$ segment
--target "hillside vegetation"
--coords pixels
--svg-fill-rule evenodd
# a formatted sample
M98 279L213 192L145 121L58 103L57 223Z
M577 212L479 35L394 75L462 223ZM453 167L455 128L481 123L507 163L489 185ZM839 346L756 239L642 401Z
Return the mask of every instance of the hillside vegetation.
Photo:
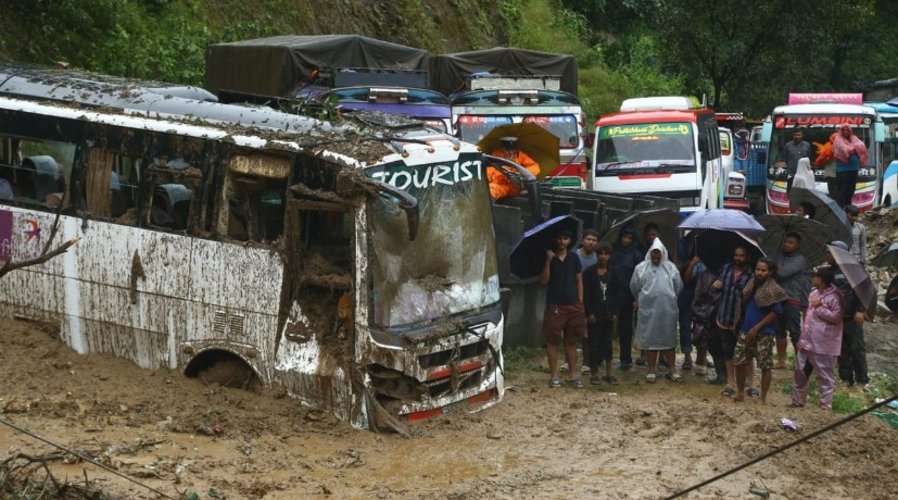
M861 82L894 77L898 46L885 42L891 20L898 14L898 4L884 0L867 0L838 4L817 1L798 4L785 0L751 3L728 0L654 0L613 2L606 0L262 0L249 2L222 0L32 0L6 3L0 15L0 59L47 64L65 61L77 67L113 74L195 84L202 83L205 47L210 43L286 34L354 33L427 49L435 54L503 45L576 55L580 69L580 96L590 117L615 109L624 97L672 94L706 95L716 108L760 116L784 101L789 91L856 91Z

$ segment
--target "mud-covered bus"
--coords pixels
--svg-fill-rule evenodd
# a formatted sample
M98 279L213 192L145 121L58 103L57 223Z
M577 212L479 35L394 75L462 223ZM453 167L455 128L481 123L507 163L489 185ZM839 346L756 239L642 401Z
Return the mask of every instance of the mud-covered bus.
M723 207L721 137L714 111L700 105L692 98L674 96L626 99L622 104L619 112L603 115L597 120L591 171L588 186L592 190L611 193L651 195L679 200L680 212L689 212L705 208L719 208Z
M226 365L239 386L280 384L303 403L331 411L357 428L402 429L405 421L494 404L503 397L501 346L503 327L490 201L481 153L472 146L429 129L338 125L273 111L190 99L200 91L88 74L0 65L0 182L10 188L0 201L0 236L14 263L39 255L59 216L58 242L80 237L66 253L45 263L12 271L0 280L0 314L49 323L59 328L60 338L79 353L102 352L126 358L145 368L170 367L193 377Z
M844 124L851 125L855 134L866 144L868 151L868 162L860 166L855 192L851 203L865 211L879 204L881 197L882 147L885 132L882 121L873 107L862 105L862 94L789 94L789 104L775 108L763 125L761 140L768 147L764 164L767 172L766 203L767 213L782 214L791 212L787 189L788 175L785 157L785 145L793 139L793 132L799 130L803 132L803 140L810 142L810 161L815 166L818 152L828 143L831 136ZM823 168L815 168L814 173L818 189L827 192Z

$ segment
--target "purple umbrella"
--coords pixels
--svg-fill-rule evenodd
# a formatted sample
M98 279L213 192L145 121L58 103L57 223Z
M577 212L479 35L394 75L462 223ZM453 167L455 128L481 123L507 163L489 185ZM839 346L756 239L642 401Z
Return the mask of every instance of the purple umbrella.
M678 227L684 230L707 229L715 229L729 231L738 231L750 236L764 231L766 229L751 216L741 211L729 209L711 209L709 210L700 210L695 212L685 219Z
M572 248L579 241L580 221L572 216L568 215L562 215L537 225L525 232L519 241L514 245L509 256L511 273L521 279L525 279L537 276L541 273L546 260L546 250L551 249L554 245L556 235L563 230L572 232L571 256L573 256Z

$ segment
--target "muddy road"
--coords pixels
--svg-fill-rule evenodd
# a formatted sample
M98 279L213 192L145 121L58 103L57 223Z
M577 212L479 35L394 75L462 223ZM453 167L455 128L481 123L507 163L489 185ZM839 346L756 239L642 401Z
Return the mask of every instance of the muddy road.
M518 359L508 377L511 388L502 404L477 414L453 414L414 427L416 438L358 431L319 412L307 410L276 388L253 392L221 387L165 370L148 371L107 355L77 355L36 325L0 318L0 418L81 452L176 499L195 492L199 498L247 498L288 499L304 497L395 498L446 496L452 498L494 497L503 498L537 497L662 498L845 416L812 408L789 409L783 389L790 372L776 371L771 406L734 402L719 395L720 389L685 371L682 385L665 381L645 386L643 370L626 373L620 386L588 386L583 390L546 388L541 358ZM759 498L748 493L752 481L762 480L774 498L894 498L894 485L888 484L898 475L898 433L876 418L867 416L691 494L688 498ZM83 483L85 477L113 498L159 498L151 492L87 463L49 462L56 478ZM0 425L0 459L18 452L40 455L54 451L47 445ZM776 424L783 415L797 420L804 428L797 433L786 432ZM839 388L842 397L863 398L862 393Z

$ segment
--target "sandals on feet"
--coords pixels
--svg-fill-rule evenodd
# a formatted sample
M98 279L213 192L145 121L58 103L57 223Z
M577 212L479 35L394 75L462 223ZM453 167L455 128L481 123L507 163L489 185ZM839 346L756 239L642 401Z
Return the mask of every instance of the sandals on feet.
M618 385L618 381L615 377L610 375L605 375L601 380L606 383L613 385Z
M683 370L691 370L693 367L693 363L691 359L687 358L682 362L681 368Z
M749 388L747 391L747 395L750 397L760 397L760 392L758 389L754 388Z
M654 384L656 381L656 376L657 375L649 373L651 374L647 374L645 378L646 382L650 384Z
M736 394L736 390L732 388L728 387L721 392L721 395L723 395L727 397L734 397Z
M667 379L674 382L678 382L682 381L682 376L678 373L668 373L667 375Z
M548 384L549 388L557 388L561 387L561 382L559 378L554 377L550 378L550 379Z
M568 379L567 384L569 387L578 389L583 388L582 380L578 379L572 379L574 380L569 380Z

